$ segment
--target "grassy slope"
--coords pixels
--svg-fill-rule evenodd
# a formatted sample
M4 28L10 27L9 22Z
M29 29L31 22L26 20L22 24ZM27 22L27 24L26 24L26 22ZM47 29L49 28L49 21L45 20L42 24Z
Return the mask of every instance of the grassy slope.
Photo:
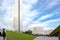
M49 36L51 36L56 33L59 32L59 34L57 34L58 38L59 36L60 38L60 24L56 29L51 32Z
M52 35L58 32L60 32L60 24L56 29L51 32L50 35Z
M16 32L8 31L7 32L7 40L32 40L36 37L35 36L24 34Z

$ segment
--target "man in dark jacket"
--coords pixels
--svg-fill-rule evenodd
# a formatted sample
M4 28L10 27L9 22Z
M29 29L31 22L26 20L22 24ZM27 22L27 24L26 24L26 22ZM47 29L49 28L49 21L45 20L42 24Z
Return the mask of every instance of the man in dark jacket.
M0 31L0 36L2 36L1 33Z
M6 33L4 28L2 34L3 40L5 40L6 36Z

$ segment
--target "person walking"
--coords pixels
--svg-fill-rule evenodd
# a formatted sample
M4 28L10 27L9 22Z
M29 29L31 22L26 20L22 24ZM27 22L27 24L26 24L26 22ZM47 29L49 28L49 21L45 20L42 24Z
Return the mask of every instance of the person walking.
M6 33L4 27L2 33L3 40L7 39L6 38Z
M1 28L0 31L0 38L2 36L1 32Z
M0 35L1 37L1 33L0 31Z

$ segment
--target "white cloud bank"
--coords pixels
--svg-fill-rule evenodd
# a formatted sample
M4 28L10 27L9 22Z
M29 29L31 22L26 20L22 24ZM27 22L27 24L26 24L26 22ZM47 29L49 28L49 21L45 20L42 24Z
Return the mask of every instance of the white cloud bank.
M2 9L2 13L5 9L6 11L5 10L4 14L2 14L3 18L1 16L1 19L0 22L1 20L0 25L2 28L11 29L13 28L13 13L12 9L13 5L12 7L13 3L13 1L11 0L3 0L1 8Z

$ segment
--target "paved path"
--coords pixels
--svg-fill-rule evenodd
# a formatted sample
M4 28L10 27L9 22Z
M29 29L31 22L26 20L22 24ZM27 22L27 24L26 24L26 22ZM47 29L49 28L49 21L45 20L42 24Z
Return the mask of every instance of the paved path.
M0 40L3 40L2 36L1 38L0 36ZM6 39L5 38L5 40L6 40Z
M58 37L49 37L45 36L47 37L44 36L40 36L34 39L35 40L58 40Z
M2 36L1 38L0 36L0 40L3 40Z

